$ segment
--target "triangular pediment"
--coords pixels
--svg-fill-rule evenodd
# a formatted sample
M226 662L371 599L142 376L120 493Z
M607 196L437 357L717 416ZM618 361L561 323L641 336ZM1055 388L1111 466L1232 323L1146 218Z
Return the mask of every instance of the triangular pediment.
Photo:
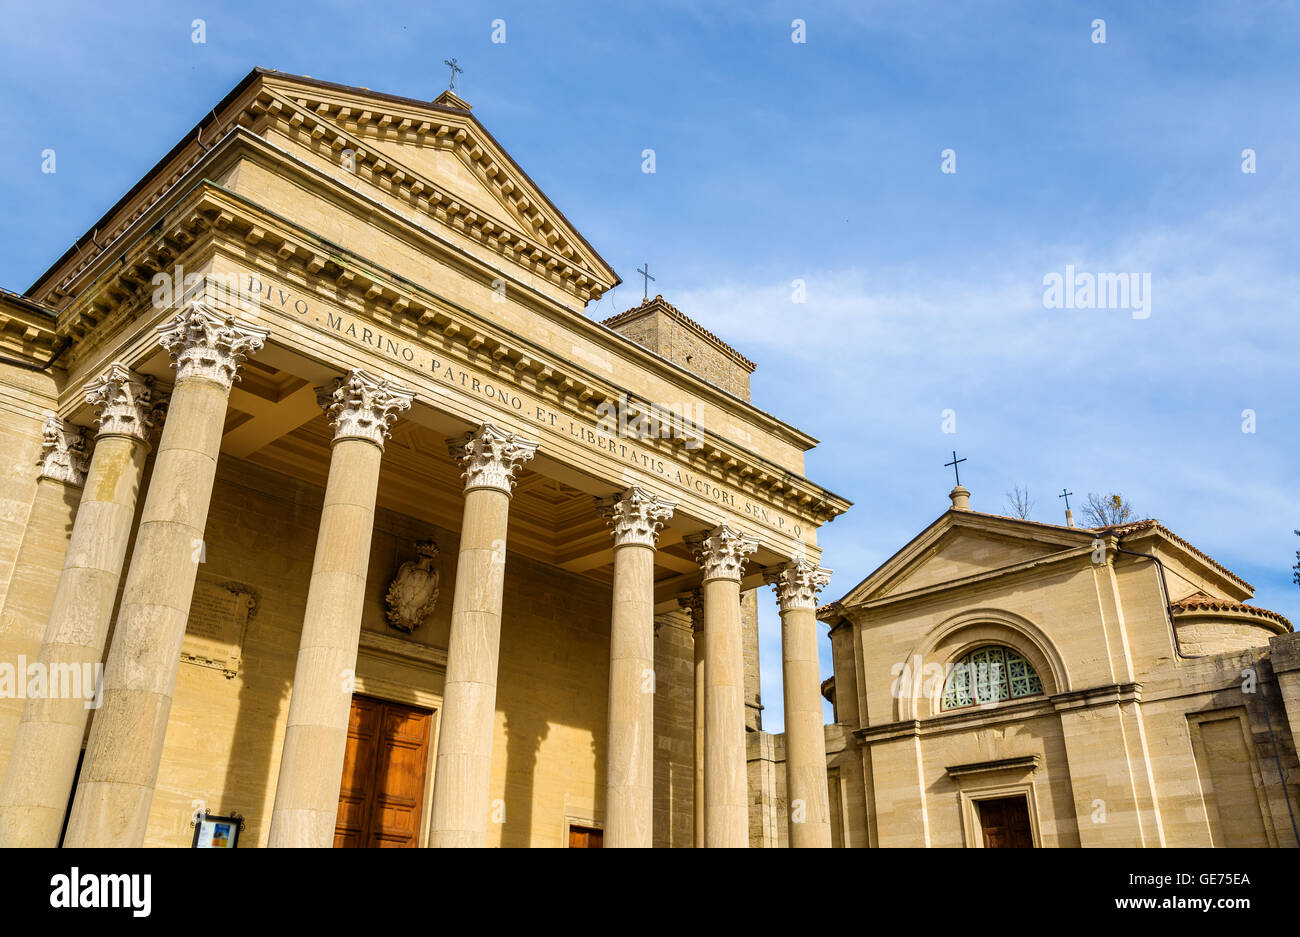
M416 100L259 68L254 70L30 287L29 294L60 309L77 295L76 278L186 176L223 152L223 144L241 131L266 139L289 158L335 178L335 183L399 212L415 224L494 264L496 256L525 270L532 283L550 284L586 304L622 282L615 272L472 114L466 101L447 91L433 101ZM351 163L349 176L341 174L345 159Z
M848 593L840 602L849 605L908 593L929 587L1011 567L1087 544L1093 535L1088 531L971 512L953 510L944 514Z
M259 102L304 130L313 147L327 146L335 152L350 150L366 171L357 175L385 193L400 191L405 197L432 203L430 221L474 232L476 238L503 246L528 263L573 280L595 296L619 282L618 276L473 115L462 100L446 92L432 103L276 73L264 74Z

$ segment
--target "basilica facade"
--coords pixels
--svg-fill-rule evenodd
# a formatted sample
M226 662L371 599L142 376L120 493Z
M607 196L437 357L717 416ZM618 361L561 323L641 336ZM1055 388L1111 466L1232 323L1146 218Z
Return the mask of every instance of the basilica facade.
M804 455L817 441L750 402L751 360L659 296L600 322L589 311L620 279L452 91L426 102L257 69L188 134L24 294L0 293L3 611L0 688L0 846L747 846L752 834L749 747L758 727L755 590L772 586L782 614L786 713L781 785L800 815L785 837L795 846L832 844L815 603L830 574L820 566L816 532L850 504L804 476Z

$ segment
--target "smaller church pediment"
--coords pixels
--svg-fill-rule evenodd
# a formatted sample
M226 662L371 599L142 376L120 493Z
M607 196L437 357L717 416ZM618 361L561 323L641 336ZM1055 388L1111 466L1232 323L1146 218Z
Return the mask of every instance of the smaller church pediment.
M946 513L848 593L840 602L845 605L859 604L874 599L897 595L1014 566L1087 544L1091 532L954 509Z

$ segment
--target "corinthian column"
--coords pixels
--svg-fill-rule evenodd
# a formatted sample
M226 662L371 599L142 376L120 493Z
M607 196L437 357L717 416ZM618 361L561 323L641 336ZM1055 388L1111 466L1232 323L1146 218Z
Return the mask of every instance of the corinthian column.
M51 693L45 698L27 699L0 793L0 847L25 846L49 848L57 845L74 779L98 675L131 529L151 431L160 411L149 383L118 362L84 388L85 400L97 408L98 435L86 482L40 645L39 660L47 674L65 673L82 683L82 694Z
M816 595L828 582L832 573L801 557L790 561L778 570L765 573L765 581L774 586L778 597L782 626L783 686L784 695L789 844L792 848L829 848L831 844L828 786L815 609Z
M676 503L633 486L618 496L597 501L598 511L610 526L614 543L614 568L608 700L605 845L609 847L649 848L652 844L653 780L654 662L654 554L659 530L672 516Z
M261 348L268 333L195 301L158 329L158 342L171 353L176 378L131 558L103 678L103 703L93 723L65 840L67 846L133 847L142 845L161 755L193 589L204 548L203 539L230 389L243 359Z
M705 843L704 744L704 703L705 689L703 601L701 591L697 589L677 595L679 606L688 612L692 623L693 645L693 674L694 678L693 713L693 848L703 848Z
M465 499L453 598L445 687L436 758L431 845L437 847L483 847L486 841L490 776L509 504L517 470L533 457L539 445L486 423L460 440L448 441L451 454L464 468Z
M68 532L72 527L81 497L89 459L86 435L82 428L68 424L51 412L47 414L42 427L43 438L35 493L0 616L0 632L8 652L16 656L37 653L69 543Z
M333 388L317 390L335 433L293 686L269 836L271 847L332 847L347 740L351 697L350 673L355 673L383 442L396 415L412 406L413 392L393 382L356 370L337 380Z
M758 541L722 524L707 534L693 536L686 540L701 566L705 624L705 845L709 848L746 848L748 844L748 824L743 647L739 581L747 557L757 550Z

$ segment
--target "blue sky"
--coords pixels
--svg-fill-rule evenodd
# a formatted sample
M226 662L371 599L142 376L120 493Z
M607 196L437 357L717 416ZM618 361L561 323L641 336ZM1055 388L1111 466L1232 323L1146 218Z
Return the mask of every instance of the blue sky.
M448 56L465 66L460 90L477 115L628 282L591 312L605 317L640 300L639 264L648 261L664 296L757 361L753 401L823 440L808 459L808 475L857 504L822 533L826 564L838 570L826 597L836 598L947 508L949 450L968 456L962 475L976 510L1003 512L1005 490L1026 484L1037 502L1034 519L1060 521L1059 493L1115 490L1257 586L1256 603L1300 621L1300 591L1289 581L1300 524L1296 317L1300 12L1294 2L744 3L219 3L170 2L111 5L5 3L0 62L6 144L0 151L0 197L7 233L0 257L0 286L22 291L255 65L427 99L446 87ZM1122 309L1044 309L1042 278L1071 264L1080 271L1151 273L1151 316L1138 320ZM771 596L761 602L767 728L781 727L779 631ZM39 173L43 149L56 149L57 174ZM506 43L491 43L492 19L506 20ZM194 18L206 20L206 44L190 42ZM956 174L940 172L943 149L956 151ZM792 19L806 21L806 43L791 43ZM807 302L791 303L791 281L806 281ZM1241 172L1243 149L1256 150L1257 172ZM655 149L656 173L641 173L643 149ZM1090 41L1095 18L1106 20L1106 44ZM956 434L941 432L943 410L956 411ZM1256 433L1241 432L1244 409L1256 411Z

